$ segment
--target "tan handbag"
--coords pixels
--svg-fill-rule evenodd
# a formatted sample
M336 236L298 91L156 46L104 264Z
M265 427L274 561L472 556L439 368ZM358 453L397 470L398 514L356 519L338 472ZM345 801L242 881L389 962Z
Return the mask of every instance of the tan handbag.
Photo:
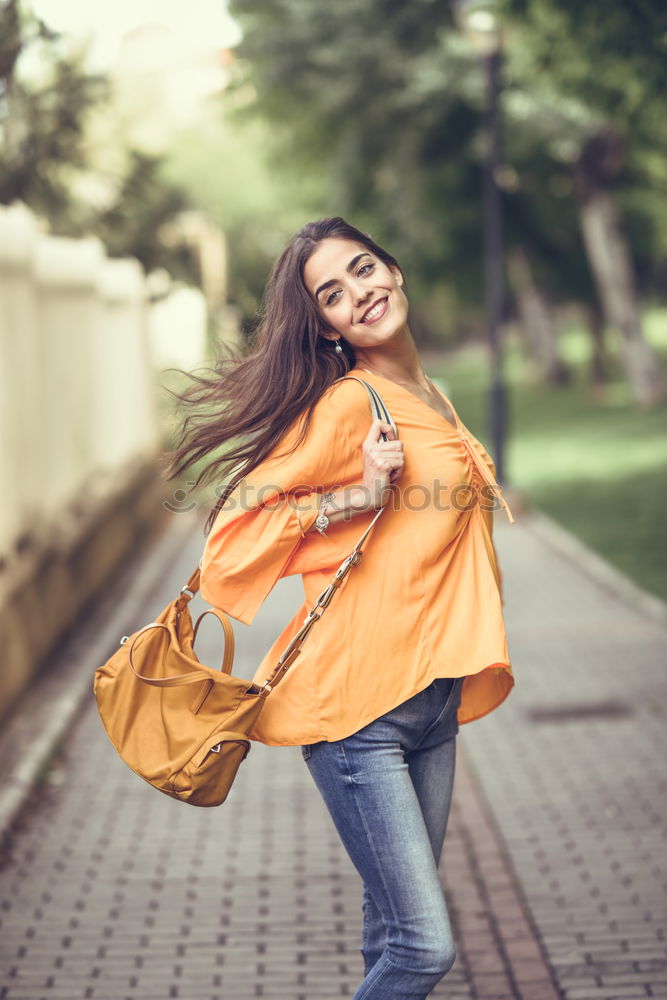
M121 640L120 648L94 674L94 693L102 721L113 745L129 767L157 789L176 799L197 806L217 806L225 801L237 772L250 747L249 734L267 698L300 653L303 642L328 605L350 569L361 561L363 542L383 512L382 506L304 619L303 624L279 658L277 664L261 686L233 676L234 634L229 616L215 608L203 611L193 627L188 605L199 586L199 567L194 571L176 600L172 601L154 621ZM224 627L225 649L221 671L200 664L193 647L201 620L208 614L214 614ZM374 415L396 428L378 392L365 381L349 375L366 385Z

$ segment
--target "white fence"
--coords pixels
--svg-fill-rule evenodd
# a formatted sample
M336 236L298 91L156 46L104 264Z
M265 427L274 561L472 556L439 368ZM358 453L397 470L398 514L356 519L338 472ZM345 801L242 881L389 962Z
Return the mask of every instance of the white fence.
M152 340L145 275L134 259L109 259L97 239L67 239L44 234L34 216L22 204L0 209L0 559L10 560L20 539L30 537L39 544L56 535L68 512L85 507L91 498L157 452L161 444L156 402L159 373L166 356ZM188 368L203 359L205 347L205 313L196 304L191 323L183 323L182 366ZM170 361L179 363L178 350L170 343Z

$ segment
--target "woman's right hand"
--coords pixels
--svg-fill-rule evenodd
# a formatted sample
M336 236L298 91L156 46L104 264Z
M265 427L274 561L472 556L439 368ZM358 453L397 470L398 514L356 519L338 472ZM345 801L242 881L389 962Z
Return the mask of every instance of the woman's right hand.
M390 424L377 419L372 424L362 446L363 462L363 487L369 499L370 506L377 510L388 502L390 495L390 486L397 481L403 470L404 463L403 442L396 439L395 433ZM383 432L388 436L386 442L380 438Z

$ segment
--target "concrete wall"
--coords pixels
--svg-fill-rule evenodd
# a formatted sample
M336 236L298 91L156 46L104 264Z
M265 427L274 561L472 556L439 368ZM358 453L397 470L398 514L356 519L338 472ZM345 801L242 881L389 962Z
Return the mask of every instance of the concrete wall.
M99 240L55 237L43 232L37 219L23 206L0 207L0 548L0 647L3 651L3 668L0 672L0 715L4 712L125 557L150 539L168 514L161 501L172 489L160 479L156 459L164 445L156 401L164 359L188 369L204 361L206 318L195 290L190 294L190 318L178 315L188 335L159 356L155 350L145 274L136 259L108 259Z

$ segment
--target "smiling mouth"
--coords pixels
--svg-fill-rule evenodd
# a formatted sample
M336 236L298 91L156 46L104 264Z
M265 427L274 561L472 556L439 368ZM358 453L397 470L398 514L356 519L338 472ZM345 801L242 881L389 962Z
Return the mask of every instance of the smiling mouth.
M374 322L380 318L386 312L388 301L386 297L375 302L363 315L360 322L365 324Z

